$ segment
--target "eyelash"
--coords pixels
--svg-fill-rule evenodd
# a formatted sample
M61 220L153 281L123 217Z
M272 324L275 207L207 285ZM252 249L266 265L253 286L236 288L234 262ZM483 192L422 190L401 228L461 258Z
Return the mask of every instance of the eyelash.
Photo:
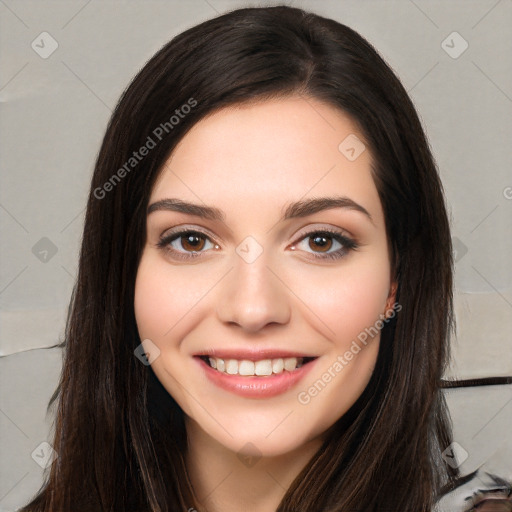
M310 253L314 259L324 260L328 259L335 260L342 258L349 252L358 248L359 246L356 241L348 237L337 231L326 228L325 229L315 230L305 233L297 242L293 243L293 248L300 242L315 235L324 235L335 240L343 246L339 249L330 253L325 253L321 255L323 253ZM180 238L185 235L198 235L210 240L210 236L198 230L187 229L180 231L174 232L160 238L156 246L172 255L172 257L183 260L195 259L200 256L203 251L196 251L185 253L176 250L170 247L170 243Z

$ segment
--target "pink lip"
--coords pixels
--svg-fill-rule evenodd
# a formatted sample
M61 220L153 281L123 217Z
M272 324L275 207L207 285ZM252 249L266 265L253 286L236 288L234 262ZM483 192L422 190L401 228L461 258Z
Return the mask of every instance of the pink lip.
M230 375L211 368L204 360L199 357L194 357L210 381L219 387L223 389L247 398L269 398L284 393L298 383L311 369L315 363L316 359L291 372L285 371L279 374L275 374L268 376L256 377L251 377L235 375ZM251 357L244 357L240 358L251 360ZM255 360L262 359L258 356ZM239 357L231 357L235 360Z
M269 349L250 350L236 349L210 349L193 355L198 356L206 356L227 359L245 360L256 361L266 359L298 357L318 357L315 355L283 350Z

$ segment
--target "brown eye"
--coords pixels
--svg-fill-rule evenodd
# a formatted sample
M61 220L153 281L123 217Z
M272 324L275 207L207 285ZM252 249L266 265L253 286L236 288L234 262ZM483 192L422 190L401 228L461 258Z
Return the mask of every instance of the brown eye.
M165 251L170 257L178 259L195 258L200 257L211 249L215 250L220 249L218 245L212 242L209 236L201 232L193 230L185 230L172 233L166 236L162 236L156 246Z
M327 252L333 246L332 237L327 235L322 234L318 234L315 236L309 236L309 247L317 252Z
M180 237L182 247L187 251L199 251L203 249L205 244L205 237L201 235L193 233L187 233Z
M334 260L339 259L345 256L351 251L355 250L359 247L358 243L341 232L322 229L303 234L300 240L292 245L292 250L300 249L310 254L310 257L325 260L329 259Z

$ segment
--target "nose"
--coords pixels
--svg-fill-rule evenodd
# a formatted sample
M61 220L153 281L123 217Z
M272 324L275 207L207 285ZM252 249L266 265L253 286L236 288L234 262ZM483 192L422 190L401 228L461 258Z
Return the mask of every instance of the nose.
M236 257L234 263L234 267L224 279L216 310L218 319L224 323L238 326L247 332L258 332L266 326L272 324L285 324L289 322L291 313L290 304L290 298L287 288L276 275L275 270L269 268L264 253L257 260L251 263L245 262L242 258Z

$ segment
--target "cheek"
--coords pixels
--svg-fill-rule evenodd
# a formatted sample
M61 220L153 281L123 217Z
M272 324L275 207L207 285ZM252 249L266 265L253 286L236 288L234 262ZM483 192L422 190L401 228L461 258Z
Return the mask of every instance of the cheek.
M171 320L168 314L168 303L173 300L171 293L165 293L165 288L159 280L157 271L151 271L150 265L148 265L143 256L138 270L136 279L134 303L135 315L140 337L142 339L148 338L153 340L163 334L164 329L169 329Z
M385 265L352 266L348 265L334 274L325 272L301 281L304 301L324 324L323 333L342 348L356 338L366 328L375 324L385 310L386 302L389 292L389 275ZM310 286L313 281L315 286Z
M178 272L170 272L169 265L155 257L143 255L138 269L135 287L134 307L137 325L141 339L149 338L159 345L168 335L170 330L175 328L199 300L203 286L199 283L199 279L190 274L186 278Z

